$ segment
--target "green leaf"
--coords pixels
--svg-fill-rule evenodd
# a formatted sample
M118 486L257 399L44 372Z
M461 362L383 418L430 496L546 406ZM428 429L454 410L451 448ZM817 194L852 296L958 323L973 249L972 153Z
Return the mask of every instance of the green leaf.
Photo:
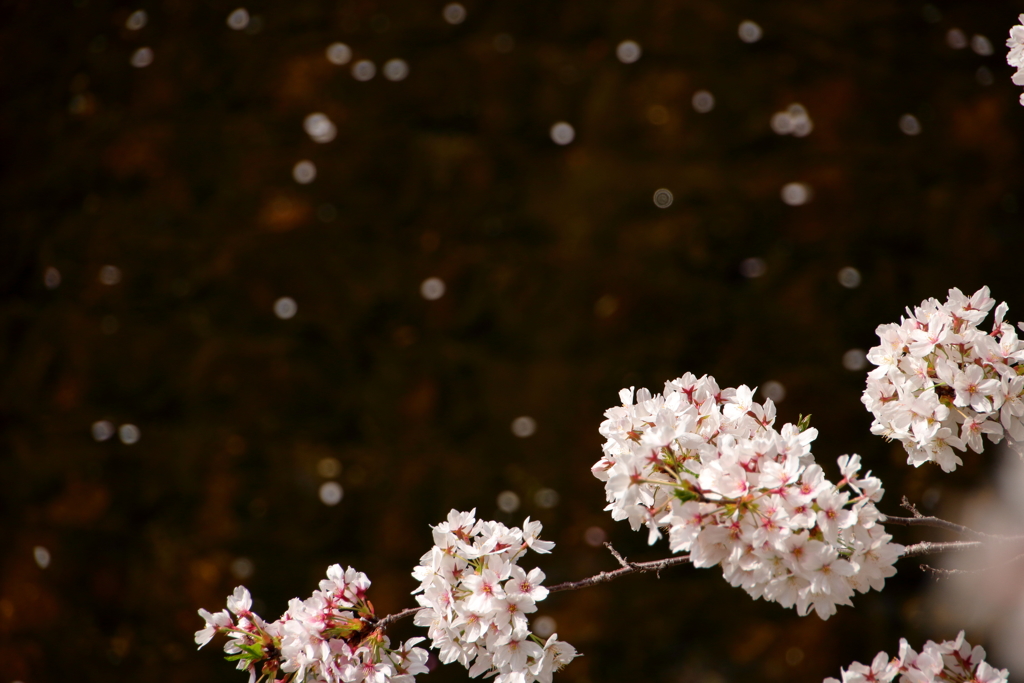
M700 499L699 495L691 490L678 488L673 491L674 496L683 503Z
M262 645L258 644L252 644L246 645L240 644L239 648L248 653L252 656L258 659L262 659L264 656Z

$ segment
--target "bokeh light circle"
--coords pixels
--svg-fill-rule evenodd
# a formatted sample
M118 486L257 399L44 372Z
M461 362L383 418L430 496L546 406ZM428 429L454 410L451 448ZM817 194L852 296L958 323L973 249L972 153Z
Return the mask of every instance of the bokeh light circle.
M572 125L563 121L553 125L550 130L550 137L556 144L564 146L569 144L575 139L575 131Z
M653 203L659 208L664 209L670 207L674 201L674 197L671 191L665 188L661 188L656 190L653 196Z
M616 56L619 61L625 64L631 64L639 60L642 55L642 49L638 43L632 40L626 40L619 43L616 49Z

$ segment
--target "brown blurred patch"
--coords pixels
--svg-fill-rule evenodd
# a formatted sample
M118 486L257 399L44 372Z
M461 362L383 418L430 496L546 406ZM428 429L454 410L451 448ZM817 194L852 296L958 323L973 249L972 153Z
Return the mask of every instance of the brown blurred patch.
M118 566L109 562L103 565L95 567L92 573L92 593L98 602L108 603L118 598L123 590L123 575Z
M416 140L430 167L430 175L436 189L443 190L451 188L458 172L462 171L463 178L468 178L472 171L482 171L488 162L474 138L463 135L422 135Z
M1004 102L999 98L985 97L976 99L952 110L952 136L957 143L966 147L976 147L985 149L991 157L1003 159L1015 155L1014 137L1008 133L1004 125L1006 114Z
M433 412L437 398L437 389L436 382L430 378L424 378L412 387L402 399L402 411L408 418L420 420L429 418Z
M56 596L52 593L42 569L41 571L30 559L19 561L15 566L8 566L0 588L0 593L4 596L3 605L0 609L0 625L10 628L11 633L47 628L59 620L62 607ZM18 555L31 559L32 553L26 547Z
M200 531L200 535L209 541L218 542L233 538L237 532L238 522L234 509L235 495L240 483L229 461L234 459L224 455L218 455L213 458L213 463L206 481L204 500L197 517L197 527Z
M258 218L259 224L272 232L283 232L295 229L311 218L312 211L310 205L297 197L285 193L277 192L267 197L261 207Z
M54 524L73 526L86 526L95 522L106 511L109 504L109 494L106 488L97 483L74 480L68 482L65 491L49 505L48 514L50 519Z
M150 125L127 129L117 140L106 149L102 157L104 166L115 175L123 179L135 175L141 175L151 178L161 177L166 171L164 146L171 137L171 129L165 125L150 124Z
M778 625L766 622L753 622L744 625L740 634L731 643L730 652L732 659L739 663L745 664L763 655L773 643L777 637Z
M317 53L297 56L290 59L281 67L282 75L277 79L278 85L276 92L279 106L290 108L295 104L319 99L324 83L332 74L335 69L326 59L322 53Z

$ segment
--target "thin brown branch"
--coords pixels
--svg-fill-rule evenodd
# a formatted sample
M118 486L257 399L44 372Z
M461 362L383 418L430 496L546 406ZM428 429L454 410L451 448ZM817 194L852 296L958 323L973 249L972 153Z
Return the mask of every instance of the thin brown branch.
M963 575L975 573L980 573L983 569L974 570L958 569L943 569L932 567L926 564L920 565L920 569L925 572L930 572L938 578L948 578L955 575Z
M956 541L952 542L921 542L913 545L907 546L902 557L907 558L954 551L964 551L977 549L983 546L983 543L979 541Z
M656 572L659 576L662 569L682 564L689 562L689 554L660 560L637 563L629 562L616 551L608 542L604 544L620 564L622 568L608 572L602 572L594 576L574 582L566 582L549 587L547 592L552 593L583 588L605 583L621 577L637 573ZM374 629L382 632L395 623L401 620L414 615L424 607L412 607L393 614L388 615L369 625Z
M883 515L881 520L883 523L910 527L920 526L944 529L960 535L981 539L1000 540L1016 540L1024 537L1018 536L1013 537L993 534L977 531L968 527L931 516L924 516L904 497L902 505L912 513L913 517L903 517Z
M615 559L617 560L621 567L626 568L632 566L627 561L627 560L620 555L609 542L604 542L604 546L608 549Z
M903 496L901 500L901 507L911 512L911 513L915 518L919 518L923 516L917 509L916 505L910 502L906 496Z
M992 570L1018 561L1024 557L1023 553L1003 561L989 566L973 569L945 569L937 568L924 564L920 566L922 571L930 572L934 575L941 578L946 578L956 575L979 574L987 572Z
M386 630L390 626L400 620L416 614L422 607L412 607L393 614L387 615L371 625L374 629L382 631Z
M591 587L612 581L633 574L654 572L660 577L660 570L690 562L690 555L684 555L658 560L643 562L630 562L616 551L609 543L604 543L621 567L618 569L599 573L593 576L576 581L568 581L548 587L548 593L554 593ZM883 522L907 526L929 526L946 529L966 535L971 535L989 540L1015 540L1022 537L1005 537L982 533L938 518L921 516L911 504L906 503L912 510L914 517L908 518L886 516ZM977 549L985 545L982 541L956 541L952 542L921 542L907 547L902 557L907 558L947 552L959 552ZM423 607L413 607L386 616L370 624L374 629L383 631L395 623L417 613ZM966 570L939 570L922 564L923 570L946 574L962 573Z
M609 572L601 572L594 576L577 581L566 582L549 587L549 593L581 589L605 583L629 575L638 573L655 572L660 576L660 571L666 568L686 563L690 561L689 555L685 555L659 560L638 563L630 562L620 556L607 542L606 545L623 567Z

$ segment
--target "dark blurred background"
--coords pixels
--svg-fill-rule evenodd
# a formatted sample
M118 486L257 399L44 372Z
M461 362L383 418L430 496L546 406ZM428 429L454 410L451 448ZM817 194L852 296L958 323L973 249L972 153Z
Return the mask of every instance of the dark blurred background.
M605 536L633 560L667 555L603 513L603 487L588 471L601 452L598 425L622 386L660 386L687 371L714 374L723 385L755 384L777 399L782 421L810 411L821 434L814 451L832 476L837 455L856 451L887 484L883 512L898 513L901 495L955 519L963 494L991 484L995 454L969 455L956 475L906 467L902 447L871 436L859 397L875 328L926 297L988 284L1017 321L1024 310L1020 273L1024 115L1002 45L1022 6L1014 2L619 0L413 2L358 0L225 3L218 0L69 1L7 0L0 4L0 546L0 681L244 681L213 645L196 654L197 608L219 609L234 585L249 585L265 618L278 617L290 597L308 595L331 562L355 566L373 579L371 597L381 614L412 605L410 570L431 542L428 528L455 507L511 523L540 518L557 551L538 560L553 584L615 566L599 543ZM584 653L557 681L816 681L880 650L955 635L957 626L937 628L918 561L904 561L884 592L861 596L827 622L750 599L712 570L681 568L548 599L539 614ZM430 681L466 681L466 670L451 665L431 673ZM408 638L418 630L406 621L392 635ZM987 642L984 627L968 633L970 642Z

